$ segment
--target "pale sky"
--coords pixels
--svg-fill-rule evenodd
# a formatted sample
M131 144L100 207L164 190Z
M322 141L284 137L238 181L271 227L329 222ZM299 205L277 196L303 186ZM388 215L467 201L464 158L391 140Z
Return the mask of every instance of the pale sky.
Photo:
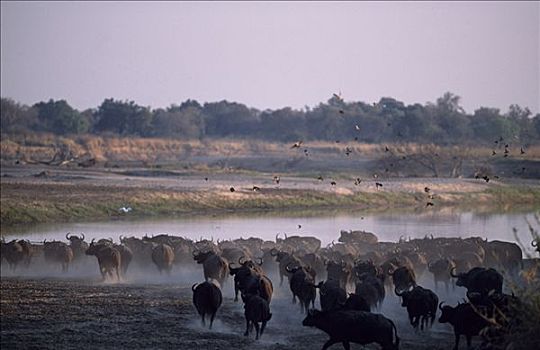
M540 111L540 2L331 2L68 2L1 2L1 95L29 105L47 99L65 99L76 109L96 107L106 98L124 99L155 108L177 104L189 98L203 103L223 100L236 101L258 109L313 106L328 99L339 90L346 101L376 102L383 96L393 97L407 104L433 102L447 90L461 96L462 105L469 114L481 106L500 108L504 113L513 102L536 113Z

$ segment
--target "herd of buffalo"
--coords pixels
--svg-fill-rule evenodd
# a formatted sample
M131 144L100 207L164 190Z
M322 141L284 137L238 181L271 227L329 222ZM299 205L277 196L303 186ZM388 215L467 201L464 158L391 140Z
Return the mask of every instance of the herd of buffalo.
M280 287L287 279L292 293L292 303L299 303L302 313L307 314L302 325L319 328L331 337L323 346L323 350L336 343L340 343L348 350L351 342L362 344L377 343L384 349L399 349L399 338L393 321L378 313L389 290L401 298L401 305L406 309L411 326L417 331L429 330L439 312L439 322L452 324L455 336L454 350L458 348L460 336L464 335L469 347L472 338L494 322L519 322L519 317L512 312L520 301L517 297L502 292L506 277L523 281L523 252L518 244L502 241L489 241L478 237L462 238L425 237L420 239L401 239L397 242L379 242L375 234L363 231L341 231L338 241L322 247L319 238L307 236L276 236L275 241L266 241L255 237L217 241L202 239L195 241L183 237L163 234L150 237L120 237L119 245L111 239L93 240L88 244L83 235L66 234L67 242L49 241L37 244L25 240L1 241L1 259L12 270L29 266L40 259L56 265L65 272L73 265L88 261L89 256L96 256L102 278L122 281L131 264L169 274L173 269L201 265L205 281L192 285L193 301L204 326L208 315L210 329L223 299L221 289L228 277L233 275L235 302L240 297L244 304L247 337L254 327L256 340L262 335L272 315L270 309L274 287L267 273L278 278ZM447 294L457 286L466 288L467 300L455 306L445 305L436 294L443 286ZM419 276L433 276L435 292L418 284ZM314 309L318 289L321 310ZM540 243L535 239L532 244L540 254ZM536 272L527 278L538 279L538 266Z

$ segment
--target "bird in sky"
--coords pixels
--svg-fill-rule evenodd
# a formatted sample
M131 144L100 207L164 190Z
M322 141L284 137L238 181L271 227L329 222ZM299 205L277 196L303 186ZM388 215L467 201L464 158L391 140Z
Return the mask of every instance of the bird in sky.
M355 129L358 131L360 131L360 127L357 125L355 125Z
M430 188L426 186L424 189L425 192L428 193L430 192Z
M298 141L294 143L291 147L291 149L294 148L300 148L301 144L302 146L303 141Z
M332 185L330 186L336 186L337 183L334 181L333 180L330 184Z
M261 190L261 188L257 186L253 186L252 190L255 192L257 192Z
M318 175L317 180L322 181L323 181L323 177L321 176L319 176Z
M230 192L235 192L235 191L234 187L230 187L229 191L230 189Z
M520 149L520 153L521 155L525 154L525 152L522 146Z
M280 182L280 176L277 176L277 175L273 177L273 181L277 184L281 183Z
M383 187L383 184L378 182L375 183L377 189L379 189L379 187Z
M343 102L343 97L341 96L342 94L340 90L339 93L340 94L333 93L333 97L337 99L338 101Z

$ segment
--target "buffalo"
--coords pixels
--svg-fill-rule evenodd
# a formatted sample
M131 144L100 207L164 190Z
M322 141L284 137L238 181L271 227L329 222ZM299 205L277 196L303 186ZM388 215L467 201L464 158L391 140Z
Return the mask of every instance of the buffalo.
M72 249L65 243L57 241L53 241L49 242L44 241L43 249L44 255L45 260L49 262L60 263L62 267L62 272L67 272L70 264L73 260L74 257Z
M218 281L222 286L227 277L228 271L228 265L226 260L211 250L205 252L193 251L193 257L196 262L203 265L203 272L205 280L214 279Z
M395 294L402 298L402 306L407 308L409 320L416 331L420 323L421 330L428 326L428 321L430 318L430 325L432 325L436 316L438 301L437 295L430 290L416 285L412 290L399 292L396 287Z
M458 304L456 307L447 306L442 306L443 302L439 303L439 308L441 311L441 315L439 319L439 323L450 323L454 329L455 341L454 350L458 350L459 344L460 336L465 334L468 348L470 348L472 336L478 335L482 329L488 326L488 322L477 313L469 303Z
M345 290L341 288L338 281L334 280L328 280L325 282L319 282L316 286L319 290L321 310L324 311L329 311L339 309L347 300L347 294Z
M209 329L211 329L217 311L222 303L222 294L219 286L214 283L214 281L206 281L201 283L196 283L192 286L193 296L193 302L201 318L202 325L205 326L205 316L210 314L210 322Z
M268 302L257 294L242 294L242 298L245 304L244 307L245 311L246 327L245 336L249 336L251 330L254 325L256 332L256 339L258 339L263 333L267 323L272 317L269 306ZM261 324L259 327L259 321Z
M440 258L428 264L428 270L433 274L435 287L438 291L438 283L441 282L445 284L445 289L448 293L448 286L451 281L451 277L450 273L452 269L456 266L453 261L447 258Z
M473 303L475 299L482 298L492 291L502 293L503 277L499 272L492 268L487 269L480 267L476 267L464 273L455 274L454 269L451 270L452 277L457 278L456 285L467 288L467 296Z
M152 251L152 260L158 269L161 274L164 270L168 275L171 272L174 260L174 251L169 245L165 244L157 244Z
M93 239L85 253L87 255L94 255L98 260L99 267L103 280L106 280L107 274L113 277L113 272L116 272L116 276L118 281L120 281L121 255L119 251L111 246L106 244L101 243L95 243L94 243Z
M315 327L322 330L328 334L330 338L322 347L323 350L327 349L333 344L341 342L346 350L350 349L350 343L357 343L363 345L375 342L382 346L382 350L397 350L399 346L399 339L395 325L391 320L379 314L374 314L369 312L353 310L339 310L329 311L309 310L307 317L302 322L303 326Z
M306 312L307 314L310 302L314 307L314 303L316 296L316 290L314 282L315 280L315 272L308 267L304 267L300 266L292 267L287 266L287 271L291 276L289 279L290 284L290 288L293 294L293 303L297 302L296 301L296 296L299 299L302 312Z

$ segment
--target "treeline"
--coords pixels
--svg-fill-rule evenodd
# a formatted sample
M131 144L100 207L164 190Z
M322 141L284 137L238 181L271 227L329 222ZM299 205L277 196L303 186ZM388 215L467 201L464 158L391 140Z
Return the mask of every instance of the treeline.
M86 133L128 136L177 138L188 139L221 138L226 137L260 139L289 142L314 140L345 141L355 140L368 143L397 142L435 143L441 145L470 144L490 144L501 139L526 145L540 143L540 113L533 116L528 108L512 105L503 114L499 109L482 107L468 115L459 105L460 97L447 92L434 103L407 105L393 98L383 97L378 103L346 102L339 96L335 95L326 102L315 107L295 110L288 107L275 110L257 110L240 103L224 101L201 104L194 100L188 100L178 105L157 109L141 106L132 101L105 99L97 108L79 111L70 106L65 100L51 100L27 106L7 98L1 98L1 130L3 134L33 132L50 132L61 135Z

